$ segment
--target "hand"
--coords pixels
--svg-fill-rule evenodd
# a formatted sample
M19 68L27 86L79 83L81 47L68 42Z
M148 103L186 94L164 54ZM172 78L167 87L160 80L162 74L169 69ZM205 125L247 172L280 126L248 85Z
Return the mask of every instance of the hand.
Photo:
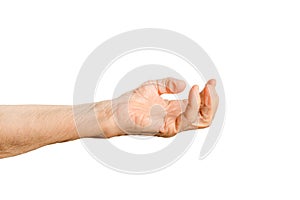
M168 78L159 80L149 81L144 83L139 87L111 101L111 109L108 113L113 120L108 120L114 123L114 125L110 124L104 132L105 137L111 137L119 135L133 134L150 135L165 137L170 137L175 135L179 132L189 130L208 127L212 122L214 116L218 106L218 96L215 89L216 81L214 80L209 80L206 84L203 90L199 94L199 88L196 84L190 90L188 99L182 100L166 100L161 97L162 94L174 94L182 92L186 86L184 81L173 78Z

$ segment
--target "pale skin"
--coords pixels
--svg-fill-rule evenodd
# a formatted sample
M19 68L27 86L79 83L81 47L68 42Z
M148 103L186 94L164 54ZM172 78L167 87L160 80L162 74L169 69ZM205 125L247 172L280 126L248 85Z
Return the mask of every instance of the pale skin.
M172 78L166 78L166 79L147 81L139 87L122 95L116 99L75 106L35 105L0 106L0 158L15 156L51 144L75 140L81 138L88 138L92 137L103 138L133 134L158 136L163 137L171 137L182 131L205 128L210 126L213 120L219 101L217 93L215 89L216 81L212 79L208 81L200 93L198 85L194 85L189 92L188 98L183 100L166 100L161 97L162 94L174 94L182 92L186 86L184 81Z

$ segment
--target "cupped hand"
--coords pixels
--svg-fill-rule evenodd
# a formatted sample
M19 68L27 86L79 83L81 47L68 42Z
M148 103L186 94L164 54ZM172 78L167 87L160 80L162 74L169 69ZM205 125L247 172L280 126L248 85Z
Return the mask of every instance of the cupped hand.
M117 98L112 100L112 104L111 111L115 125L118 127L118 131L107 133L106 136L109 137L128 134L151 135L165 137L171 137L182 131L204 128L208 127L212 123L219 101L217 93L215 89L216 83L214 79L208 81L202 91L199 93L199 86L195 85L190 89L188 99L180 100L168 100L161 97L162 94L176 94L181 92L185 89L186 85L184 81L173 78L148 81L144 83L139 87Z

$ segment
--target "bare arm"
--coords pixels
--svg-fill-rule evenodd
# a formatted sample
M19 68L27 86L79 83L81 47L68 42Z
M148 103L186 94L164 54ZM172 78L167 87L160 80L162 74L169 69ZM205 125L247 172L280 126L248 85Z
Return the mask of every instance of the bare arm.
M28 106L0 106L0 158L16 155L38 148L47 144L77 139L78 137L75 130L74 125L71 106L49 106L32 105Z
M27 152L49 144L69 141L79 139L72 106L42 105L20 105L16 106L0 106L0 158L13 156ZM103 118L103 121L107 121L109 118L105 112L105 107L110 102L106 101L95 104L88 104L77 106L77 110L81 109L80 116L77 116L77 126L84 127L84 130L81 129L81 137L95 137L103 135L102 131L97 124L92 124L91 122L96 110L102 111L97 114L97 119Z
M136 134L151 135L163 137L170 137L175 135L179 132L183 131L208 127L212 121L218 105L218 98L215 88L216 82L213 80L208 81L203 90L199 93L199 87L195 85L191 88L188 99L180 100L166 100L160 97L161 94L171 93L173 94L181 92L185 89L185 83L181 80L170 78L158 80L148 81L139 87L115 99L96 103L78 105L73 108L72 106L37 105L5 106L0 106L0 158L4 158L21 154L49 144L69 141L81 138L92 137L97 137L108 138L121 135Z
M78 135L75 128L71 106L53 106L31 105L25 106L0 106L0 158L12 156L27 152L48 144L73 140L77 139Z

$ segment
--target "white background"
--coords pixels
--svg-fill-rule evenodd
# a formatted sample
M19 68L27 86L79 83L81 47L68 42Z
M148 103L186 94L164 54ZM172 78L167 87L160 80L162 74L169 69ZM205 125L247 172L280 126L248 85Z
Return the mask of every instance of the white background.
M299 72L300 32L299 23L300 15L298 2L289 0L275 1L260 0L244 1L239 0L219 1L214 0L208 1L110 1L105 2L97 1L50 1L46 4L39 1L0 1L0 104L71 104L75 80L82 63L93 49L107 39L117 34L134 29L149 27L170 29L186 35L201 45L214 61L222 78L225 89L227 104L226 122L221 139L215 149L205 160L198 161L200 146L196 141L187 153L180 160L170 167L157 173L145 175L131 175L118 173L103 166L90 157L79 141L53 145L16 157L0 160L0 199L68 199L72 198L105 199L268 199L299 199L300 171L299 155L300 151L299 120Z

